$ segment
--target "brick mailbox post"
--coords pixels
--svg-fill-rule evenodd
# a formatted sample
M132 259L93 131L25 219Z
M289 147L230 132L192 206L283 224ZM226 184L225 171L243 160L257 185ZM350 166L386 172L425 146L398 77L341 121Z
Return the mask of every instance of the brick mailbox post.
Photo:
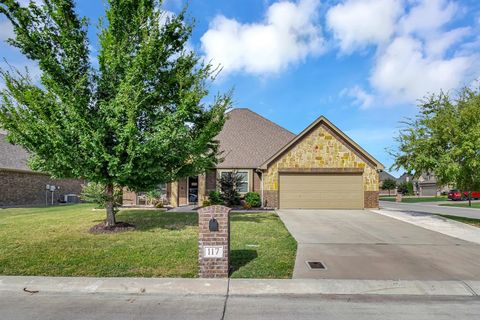
M215 205L202 208L198 210L199 220L199 277L204 278L224 278L229 276L230 261L230 257L229 253L230 249L230 224L229 213L231 209L226 206Z

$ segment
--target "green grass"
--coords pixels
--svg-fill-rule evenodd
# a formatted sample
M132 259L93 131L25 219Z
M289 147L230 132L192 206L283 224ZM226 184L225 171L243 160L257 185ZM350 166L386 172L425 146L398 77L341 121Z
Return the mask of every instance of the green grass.
M46 208L24 208L0 210L0 274L9 275L81 276L193 277L197 277L197 255L198 219L196 213L171 213L152 210L123 210L118 213L117 220L131 223L137 226L137 230L122 233L91 235L87 230L104 219L104 211L92 211L93 205L75 205ZM289 278L292 274L297 244L274 213L238 213L231 216L231 245L232 263L236 269L231 277L276 278Z
M458 207L464 207L469 208L469 206L468 201L464 202L459 202L461 203L454 202L446 204L441 204L441 206ZM471 208L480 209L480 202L472 202L471 207Z
M471 218L454 216L448 215L438 215L449 219L451 219L460 222L475 226L476 227L480 227L480 219L475 219Z
M446 201L449 199L445 196L440 196L438 197L403 197L402 199L402 203L412 203L429 202ZM396 197L392 196L380 196L380 200L382 201L386 201L395 202Z

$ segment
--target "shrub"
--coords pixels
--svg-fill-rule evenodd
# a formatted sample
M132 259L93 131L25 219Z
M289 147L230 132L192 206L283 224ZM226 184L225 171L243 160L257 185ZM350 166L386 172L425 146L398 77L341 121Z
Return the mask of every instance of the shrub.
M209 201L211 205L219 205L224 203L221 196L220 192L216 191L211 191L209 194Z
M106 193L105 195L106 185L99 183L90 182L85 185L82 185L81 198L83 201L97 204L97 208L105 208L106 200ZM114 189L114 207L120 206L122 202L122 188L117 185Z
M403 182L399 184L397 189L399 193L400 193L404 195L413 195L413 183L411 182Z
M152 205L158 208L162 208L164 204L164 202L162 198L162 195L160 191L156 189L149 191L145 194L147 203L148 204Z
M202 207L206 207L211 205L211 202L208 200L203 200L202 205Z
M243 183L240 176L234 172L229 172L222 174L218 182L220 187L221 193L222 198L227 206L232 206L240 204L240 195L237 190Z
M245 202L251 206L252 207L260 207L261 205L261 199L259 194L255 192L248 192L245 196Z

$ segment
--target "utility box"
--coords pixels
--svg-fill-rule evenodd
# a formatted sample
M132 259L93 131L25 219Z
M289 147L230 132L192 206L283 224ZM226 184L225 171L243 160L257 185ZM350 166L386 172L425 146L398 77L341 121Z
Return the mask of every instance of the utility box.
M199 226L199 278L225 278L229 276L230 266L230 219L229 214L231 209L226 206L215 205L202 208L198 210Z

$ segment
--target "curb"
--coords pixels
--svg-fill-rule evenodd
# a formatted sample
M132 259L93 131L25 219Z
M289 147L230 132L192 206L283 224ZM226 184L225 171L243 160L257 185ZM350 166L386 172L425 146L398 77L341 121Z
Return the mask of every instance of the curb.
M0 276L0 291L21 292L25 288L30 291L58 293L106 293L129 294L155 294L178 295L225 295L228 285L228 279L193 279L171 278L104 278L82 277L46 277Z
M94 294L104 293L127 294L197 295L207 295L226 296L228 291L228 296L263 295L406 295L429 296L480 296L480 281L421 281L413 280L409 281L391 280L299 279L273 280L249 279L198 279L164 278L112 278L66 277L40 277L0 276L0 292L22 292L26 289L32 292L51 293L75 293Z
M230 295L265 295L286 294L311 295L315 294L334 295L409 295L432 296L476 296L480 294L480 281L477 282L473 281L466 283L462 281L423 281L411 280L407 281L395 280L365 280L323 279L294 279L290 280L259 280L255 281L247 280L237 280L231 281L230 288Z

